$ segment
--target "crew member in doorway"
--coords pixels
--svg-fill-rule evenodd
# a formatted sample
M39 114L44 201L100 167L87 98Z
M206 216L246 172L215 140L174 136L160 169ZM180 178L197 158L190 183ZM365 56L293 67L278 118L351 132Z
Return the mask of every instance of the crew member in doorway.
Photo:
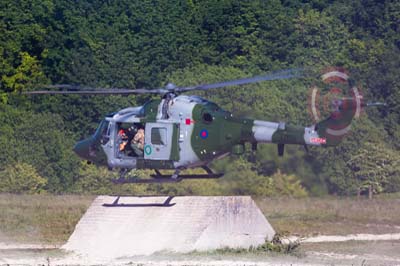
M119 151L121 152L125 151L126 146L128 142L128 137L124 129L120 129L118 132L118 135L121 141L120 142L119 147Z
M143 156L144 143L145 135L144 128L141 126L139 126L137 131L134 137L131 142L131 147L137 156Z

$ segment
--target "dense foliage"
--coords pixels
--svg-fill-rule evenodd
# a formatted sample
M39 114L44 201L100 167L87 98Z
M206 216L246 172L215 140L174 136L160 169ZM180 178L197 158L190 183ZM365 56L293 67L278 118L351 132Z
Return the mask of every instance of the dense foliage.
M376 1L370 0L311 0L307 1L279 0L226 0L122 1L24 0L1 0L0 8L0 191L35 193L45 191L54 192L135 193L218 194L297 195L333 193L338 194L353 194L369 185L373 186L375 191L400 191L400 74L400 2L395 0ZM104 115L124 107L143 104L151 96L107 97L48 96L27 98L17 93L40 88L39 84L68 83L107 87L151 88L163 86L168 80L180 85L192 85L254 75L282 68L299 67L311 67L318 69L333 65L342 66L350 70L367 98L387 102L389 107L367 110L353 126L352 134L338 147L324 149L312 148L308 154L302 148L288 147L284 158L277 158L276 146L262 145L256 153L249 152L239 158L231 157L215 162L213 167L228 174L221 181L162 186L112 187L108 179L114 174L82 163L71 151L74 142L91 134ZM288 121L306 126L312 122L306 111L309 80L289 80L291 81L268 82L235 88L229 88L200 94L237 114L272 121Z

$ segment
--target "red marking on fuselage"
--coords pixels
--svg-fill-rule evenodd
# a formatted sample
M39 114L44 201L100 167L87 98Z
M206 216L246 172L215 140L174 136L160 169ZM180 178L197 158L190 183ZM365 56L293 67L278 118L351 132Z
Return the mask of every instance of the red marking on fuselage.
M326 144L326 138L322 138L312 137L311 139L310 137L310 142L313 143Z
M186 118L185 120L185 124L188 125L194 124L195 122L196 121L189 119L191 118Z

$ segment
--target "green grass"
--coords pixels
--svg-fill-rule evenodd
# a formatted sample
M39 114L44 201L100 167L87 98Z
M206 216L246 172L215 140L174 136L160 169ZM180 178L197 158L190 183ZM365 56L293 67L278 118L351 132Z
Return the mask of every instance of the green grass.
M299 199L289 198L260 198L256 199L257 204L268 219L276 231L303 236L307 236L319 234L337 234L341 235L359 233L388 233L400 231L400 229L395 227L400 226L400 197L388 196L381 196L372 200L365 199L328 197L320 198L303 198Z
M94 198L93 196L63 196L41 195L20 195L0 194L0 241L10 241L30 243L39 243L60 244L67 240L70 235L73 231L75 226Z
M323 198L255 198L256 202L277 232L293 235L307 236L321 234L331 234L376 233L391 233L400 231L400 195L381 196L371 200L364 199L327 197ZM96 196L86 196L66 195L62 196L44 195L18 195L0 194L0 242L9 241L15 242L34 243L60 244L65 242L73 231L76 224Z

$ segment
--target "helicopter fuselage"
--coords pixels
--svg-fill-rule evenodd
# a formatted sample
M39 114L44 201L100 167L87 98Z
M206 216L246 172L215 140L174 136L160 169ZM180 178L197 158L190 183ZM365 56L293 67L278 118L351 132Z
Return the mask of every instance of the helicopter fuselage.
M279 123L241 118L235 116L231 113L222 109L216 104L196 96L181 95L174 98L164 98L160 100L154 100L147 102L144 106L126 108L108 116L103 120L93 136L76 144L74 151L82 158L99 165L103 165L110 168L133 169L179 169L192 168L206 165L213 160L229 154L243 154L246 142L252 143L253 147L258 143L276 143L283 148L283 144L296 144L319 145L326 144L315 130L313 126L308 128L288 125L284 123ZM123 141L117 132L121 130L134 125L144 128L144 139L143 154L126 153L118 148Z
M243 154L246 143L251 143L254 150L258 143L277 143L278 156L283 156L285 144L304 145L307 151L307 145L324 146L337 146L350 129L352 119L358 116L363 106L383 105L379 103L365 103L356 86L351 89L351 97L338 97L334 99L330 116L321 120L317 109L318 89L313 87L311 101L311 109L315 124L308 127L296 126L282 122L271 122L238 117L222 109L216 104L196 96L178 95L182 93L198 90L205 91L226 87L256 83L264 81L287 79L306 76L301 69L289 69L253 77L185 87L169 84L164 88L151 89L101 88L93 88L63 84L46 86L57 90L43 90L22 92L27 95L55 94L104 95L156 94L164 96L159 100L152 100L141 106L127 108L106 116L92 136L75 144L74 150L81 158L98 165L106 166L110 169L120 168L120 178L112 182L123 184L128 183L175 182L192 178L220 178L223 173L214 173L207 166L211 161L229 154ZM322 75L322 80L326 83L333 81L349 85L348 76L342 68L336 68ZM156 174L150 176L155 180L126 180L125 175L132 169L154 169ZM202 167L208 174L180 174L181 169ZM176 169L173 175L167 175L161 173L158 169Z

